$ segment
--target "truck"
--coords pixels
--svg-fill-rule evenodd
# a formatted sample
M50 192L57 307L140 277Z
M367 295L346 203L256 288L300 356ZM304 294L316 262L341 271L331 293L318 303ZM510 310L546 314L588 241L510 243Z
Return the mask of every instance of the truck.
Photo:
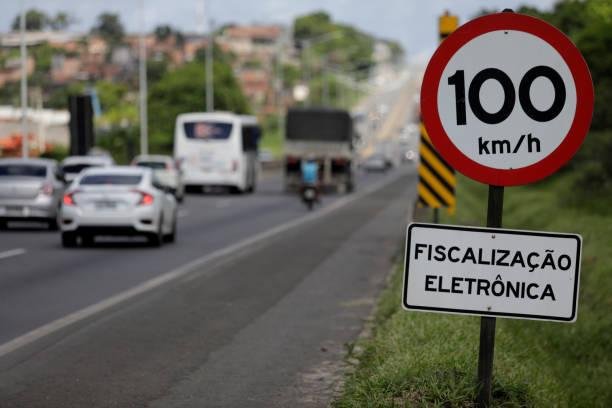
M319 164L319 173L320 185L323 191L350 192L354 190L354 140L356 135L354 131L352 118L349 112L341 109L327 108L290 108L287 113L285 132L284 182L286 191L294 191L301 185L301 165L303 160L316 160Z

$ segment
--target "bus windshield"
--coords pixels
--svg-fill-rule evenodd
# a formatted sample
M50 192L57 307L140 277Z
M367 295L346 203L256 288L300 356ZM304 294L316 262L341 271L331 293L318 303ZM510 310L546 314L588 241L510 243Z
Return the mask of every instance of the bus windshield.
M219 140L225 140L229 139L233 127L231 123L224 122L204 121L198 121L196 122L184 122L184 128L185 134L188 139L204 141Z

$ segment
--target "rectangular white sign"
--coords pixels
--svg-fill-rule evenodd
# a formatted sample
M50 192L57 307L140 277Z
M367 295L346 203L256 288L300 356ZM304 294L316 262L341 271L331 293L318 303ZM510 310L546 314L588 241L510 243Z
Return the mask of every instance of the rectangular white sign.
M403 306L407 309L451 313L571 322L576 321L579 283L581 248L582 241L580 235L556 233L413 223L407 229L403 298Z

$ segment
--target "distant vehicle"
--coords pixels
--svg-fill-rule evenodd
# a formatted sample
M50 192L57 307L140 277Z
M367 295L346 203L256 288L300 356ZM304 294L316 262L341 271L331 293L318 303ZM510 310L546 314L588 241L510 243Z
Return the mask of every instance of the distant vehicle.
M178 202L183 202L185 193L185 186L183 180L183 175L176 162L172 157L165 155L140 155L132 160L132 165L140 167L144 167L152 169L156 180L161 184L168 187L175 196Z
M399 140L402 141L410 141L414 140L418 137L419 133L419 127L417 124L411 123L407 123L401 130L399 136Z
M260 149L258 153L258 160L259 162L262 166L266 166L272 164L275 160L275 158L273 154L270 150L266 149Z
M301 163L307 157L311 157L319 163L321 172L320 185L322 189L333 188L341 192L354 190L353 163L354 132L352 119L349 112L340 109L318 108L291 108L287 115L285 138L285 190L294 191L299 188L301 181Z
M404 153L403 160L406 161L414 161L416 157L416 155L413 150L408 150Z
M7 222L28 220L37 221L44 221L48 223L50 229L54 230L58 229L58 217L61 200L64 188L56 161L47 159L0 159L0 229L6 228Z
M83 170L92 167L106 167L114 165L114 161L111 156L101 155L88 155L86 156L70 156L64 159L61 164L61 170L66 183L71 183L78 175Z
M369 172L385 172L392 167L390 160L380 153L375 153L365 159L361 166L363 169Z
M174 140L174 156L181 161L185 186L214 187L228 187L233 193L253 192L256 188L258 168L257 157L258 146L261 135L261 130L254 116L239 115L226 112L215 112L213 113L190 113L178 115L176 122Z
M92 245L96 235L145 235L152 246L160 246L163 241L174 242L176 234L177 216L177 205L176 200L166 187L155 182L153 171L147 168L117 166L104 168L92 168L84 170L74 181L63 197L61 212L62 246L67 247L75 247L80 236L83 245Z

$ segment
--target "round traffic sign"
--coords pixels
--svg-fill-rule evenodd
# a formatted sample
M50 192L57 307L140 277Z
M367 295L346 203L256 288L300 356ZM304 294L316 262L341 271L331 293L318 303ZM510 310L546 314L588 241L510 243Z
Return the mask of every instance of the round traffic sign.
M424 74L421 92L421 105L423 120L434 146L452 167L471 178L484 183L503 186L527 184L544 178L555 172L576 153L588 131L592 117L594 94L589 70L579 51L563 33L542 20L516 13L498 13L474 19L462 26L443 41L432 57Z

